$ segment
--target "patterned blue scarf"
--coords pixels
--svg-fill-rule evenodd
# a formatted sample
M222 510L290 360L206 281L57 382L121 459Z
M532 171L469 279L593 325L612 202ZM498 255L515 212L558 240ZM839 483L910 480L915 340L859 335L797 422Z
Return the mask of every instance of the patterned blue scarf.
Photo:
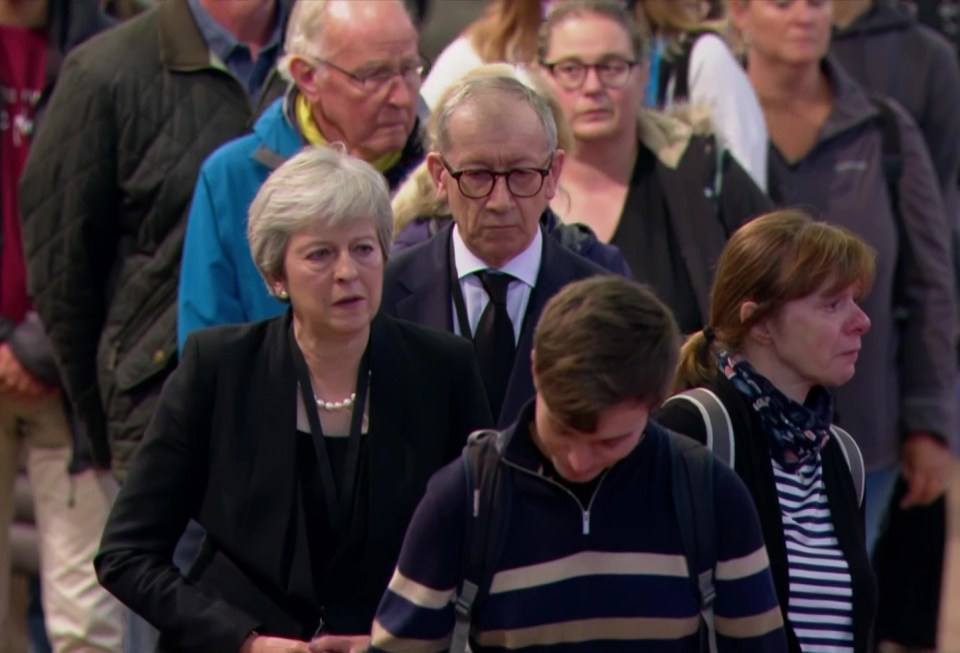
M718 358L719 369L748 401L751 407L758 415L765 432L769 435L769 448L772 456L785 471L794 471L819 453L825 445L829 437L832 420L832 398L826 389L818 385L813 387L802 405L787 397L745 360L735 355L720 351Z

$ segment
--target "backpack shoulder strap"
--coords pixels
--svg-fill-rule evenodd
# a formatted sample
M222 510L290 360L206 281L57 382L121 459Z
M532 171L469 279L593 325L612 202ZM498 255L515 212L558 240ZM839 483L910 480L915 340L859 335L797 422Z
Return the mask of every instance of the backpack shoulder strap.
M888 191L895 213L899 214L899 182L903 165L900 130L898 118L896 112L885 97L878 95L871 95L870 98L879 114L884 177Z
M861 450L851 435L846 431L838 426L832 425L830 429L833 437L839 446L849 469L852 477L858 501L858 505L863 505L865 486L865 467Z
M676 103L687 102L689 98L689 71L692 53L696 43L703 34L714 33L710 30L700 30L684 35L682 40L678 45L678 51L670 56L664 58L663 63L669 66L661 73L658 97L661 106L665 105L668 87L671 79L673 80L673 88L670 103Z
M712 451L715 457L732 468L735 461L735 447L732 424L729 413L724 405L714 391L704 387L698 387L681 392L669 398L666 403L677 401L687 401L696 407L702 416L706 431L706 448Z
M707 449L686 436L668 432L670 446L672 489L675 511L687 564L695 594L699 598L701 622L701 651L717 652L714 613L715 588L714 575L717 558L716 549L714 506L713 457Z
M899 185L903 170L903 162L900 127L897 113L887 98L881 95L871 94L870 99L879 114L878 120L881 132L882 170L899 243L909 243L901 209ZM895 282L894 293L894 317L901 322L908 319L905 292L901 283ZM894 276L895 280L902 279L904 248L900 246Z
M455 603L455 624L449 653L466 653L468 647L473 613L478 601L488 588L491 574L499 557L504 525L508 524L510 491L507 486L507 473L501 462L501 456L507 440L503 431L479 430L470 435L461 455L467 487L468 515L463 554L464 574Z

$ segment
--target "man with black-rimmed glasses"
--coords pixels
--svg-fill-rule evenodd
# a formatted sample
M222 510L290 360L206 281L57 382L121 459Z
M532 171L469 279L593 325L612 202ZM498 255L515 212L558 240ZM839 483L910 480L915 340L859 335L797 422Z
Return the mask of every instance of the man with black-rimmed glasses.
M428 241L400 253L386 268L382 310L401 318L459 334L473 340L493 413L501 425L509 424L534 393L530 363L532 329L548 299L570 282L606 271L564 248L553 238L544 236L540 220L556 190L565 155L557 145L557 128L551 109L543 96L523 83L509 67L492 65L472 71L446 90L430 120L429 131L434 147L425 160L438 193L448 204L454 221Z

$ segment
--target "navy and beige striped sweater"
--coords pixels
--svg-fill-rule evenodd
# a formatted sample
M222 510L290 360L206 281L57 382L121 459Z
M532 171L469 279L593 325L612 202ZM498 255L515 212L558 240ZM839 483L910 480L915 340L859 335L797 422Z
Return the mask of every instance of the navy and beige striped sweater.
M668 442L663 428L651 423L636 450L605 473L586 508L566 488L544 475L545 460L531 440L527 427L533 406L527 405L504 456L513 469L514 492L505 546L494 573L490 594L476 614L471 646L474 653L508 651L548 652L661 653L698 651L698 604L690 582L672 504ZM453 597L461 582L464 529L469 510L462 462L456 461L435 474L407 532L397 568L379 608L374 625L372 651L392 653L438 653L448 648L454 623ZM715 497L717 525L716 616L719 650L746 653L786 652L782 621L755 510L743 483L727 468L717 462Z

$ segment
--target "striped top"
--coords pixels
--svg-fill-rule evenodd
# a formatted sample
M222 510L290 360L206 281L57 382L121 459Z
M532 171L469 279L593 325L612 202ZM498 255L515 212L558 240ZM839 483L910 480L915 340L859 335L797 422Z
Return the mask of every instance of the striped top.
M570 490L543 475L544 461L529 439L523 419L505 454L513 484L504 547L496 564L489 595L477 608L471 645L475 653L522 651L545 653L674 653L698 653L699 608L687 567L673 510L668 443L660 426L651 425L635 451L608 471L585 506ZM463 540L469 508L462 462L457 461L436 473L409 527L398 564L375 619L371 651L391 653L438 653L448 648L454 623L453 600L462 579ZM786 652L781 616L754 507L744 486L732 471L718 463L715 467L715 507L718 525L715 610L719 652Z
M789 593L787 616L804 653L854 653L852 587L849 569L836 537L823 481L821 460L818 453L814 459L802 465L794 472L787 472L773 459L772 465L780 505L788 559Z

